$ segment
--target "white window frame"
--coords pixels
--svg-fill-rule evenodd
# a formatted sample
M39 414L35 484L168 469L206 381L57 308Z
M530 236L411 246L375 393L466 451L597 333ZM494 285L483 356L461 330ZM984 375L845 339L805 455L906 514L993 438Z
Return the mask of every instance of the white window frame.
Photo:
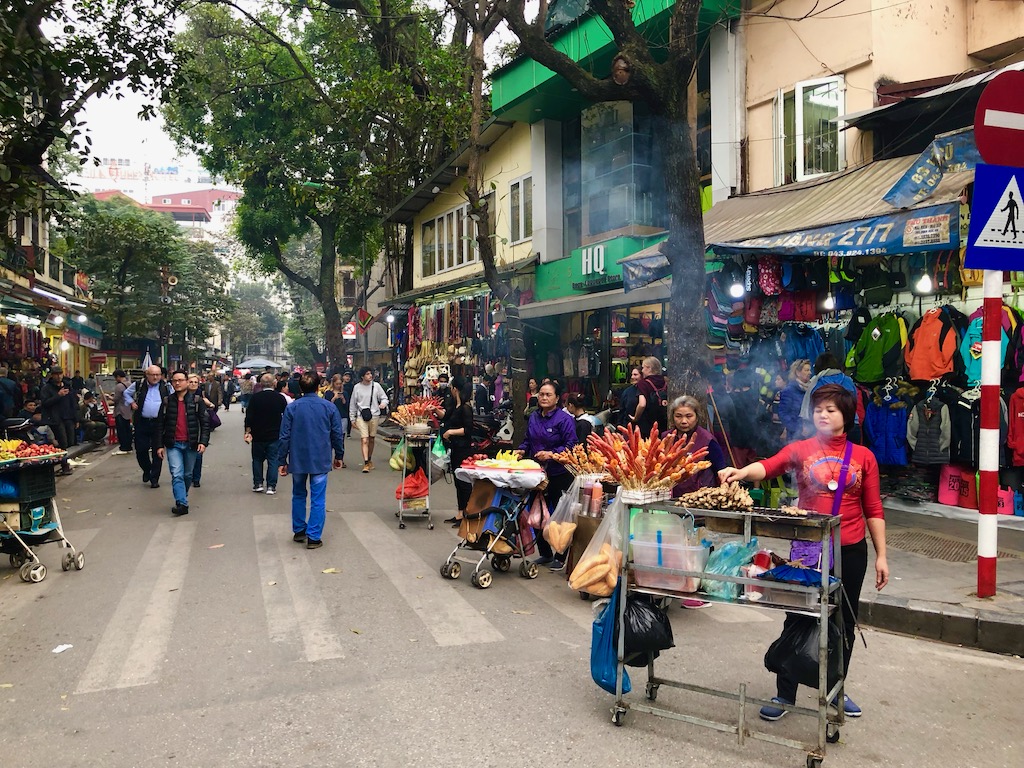
M533 228L533 216L532 173L509 181L509 242L513 245L532 240ZM529 185L531 193L529 199L531 230L529 234L525 234L526 208L523 191ZM518 218L514 215L513 204L514 187L519 187L519 195L520 207ZM514 235L517 226L521 236L517 239Z
M785 147L786 143L784 105L785 97L792 92L794 99L794 124L796 131L794 141L796 174L792 182L800 182L826 175L828 172L804 174L805 159L804 148L803 91L825 85L834 83L840 96L838 115L845 114L845 75L834 75L829 77L798 81L789 89L779 89L775 102L775 182L777 187L787 183L785 176ZM842 170L846 168L845 137L842 131L838 131L837 150L837 170Z
M171 198L162 198L162 204L170 204L173 202Z
M469 216L469 204L465 203L440 213L432 218L434 225L434 268L433 275L423 274L424 277L436 275L466 266L478 262L478 254L475 241L466 240L472 221ZM422 238L423 227L429 220L420 221L420 230ZM421 242L421 265L423 251L426 243ZM451 252L447 249L451 244ZM449 240L449 227L451 231Z
M189 198L183 198L180 204L185 205L191 205L191 199Z

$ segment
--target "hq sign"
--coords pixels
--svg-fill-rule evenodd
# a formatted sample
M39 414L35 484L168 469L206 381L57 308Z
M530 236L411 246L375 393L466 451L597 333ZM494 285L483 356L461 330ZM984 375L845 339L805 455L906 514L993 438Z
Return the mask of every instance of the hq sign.
M611 275L606 272L606 254L605 245L600 244L591 246L580 248L580 272L584 280L572 283L573 290L587 290L604 287L621 281L621 275Z

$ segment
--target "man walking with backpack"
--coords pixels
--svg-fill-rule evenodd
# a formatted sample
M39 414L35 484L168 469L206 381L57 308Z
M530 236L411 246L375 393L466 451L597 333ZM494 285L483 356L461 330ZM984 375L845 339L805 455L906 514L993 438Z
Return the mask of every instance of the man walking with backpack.
M175 503L171 511L176 517L189 514L188 490L191 484L196 458L204 452L209 443L210 433L208 413L204 404L197 393L188 392L188 374L181 369L170 375L173 395L164 399L157 418L160 446L157 451L160 460L166 457L170 472Z
M353 388L352 395L349 399L351 423L355 424L360 435L362 452L364 462L362 472L367 473L373 469L372 458L378 422L382 414L386 411L388 404L387 396L380 384L374 381L372 369L365 365L359 372L359 382Z
M153 365L146 369L144 380L130 385L124 394L124 402L132 409L135 429L135 444L137 460L143 473L143 483L150 483L150 488L158 488L162 462L161 450L162 438L158 423L162 401L172 393L171 387L162 379L162 372L159 366Z

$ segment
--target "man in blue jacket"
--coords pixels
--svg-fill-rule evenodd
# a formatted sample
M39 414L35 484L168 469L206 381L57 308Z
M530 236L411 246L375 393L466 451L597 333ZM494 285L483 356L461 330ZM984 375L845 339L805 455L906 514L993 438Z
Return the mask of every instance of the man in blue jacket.
M306 543L307 550L322 547L321 535L325 519L325 503L328 474L332 467L330 458L332 446L334 450L333 469L341 469L344 453L344 438L339 412L334 404L318 396L320 377L316 372L310 371L302 374L299 380L301 396L286 407L281 426L279 444L280 476L284 477L292 472L292 517L293 541ZM307 478L310 498L308 517L306 510Z

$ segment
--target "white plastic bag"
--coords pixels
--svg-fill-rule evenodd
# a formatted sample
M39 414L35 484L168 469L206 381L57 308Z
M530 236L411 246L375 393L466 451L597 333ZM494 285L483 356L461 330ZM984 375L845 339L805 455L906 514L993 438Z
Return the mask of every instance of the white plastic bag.
M569 584L572 589L601 597L611 596L617 584L622 565L622 527L623 515L628 514L628 508L620 498L621 488L591 540L571 574Z
M582 485L582 477L577 476L570 487L561 497L543 529L544 539L551 545L553 552L560 553L567 551L571 544L574 532L577 526L576 518L581 510L581 505L578 500Z

